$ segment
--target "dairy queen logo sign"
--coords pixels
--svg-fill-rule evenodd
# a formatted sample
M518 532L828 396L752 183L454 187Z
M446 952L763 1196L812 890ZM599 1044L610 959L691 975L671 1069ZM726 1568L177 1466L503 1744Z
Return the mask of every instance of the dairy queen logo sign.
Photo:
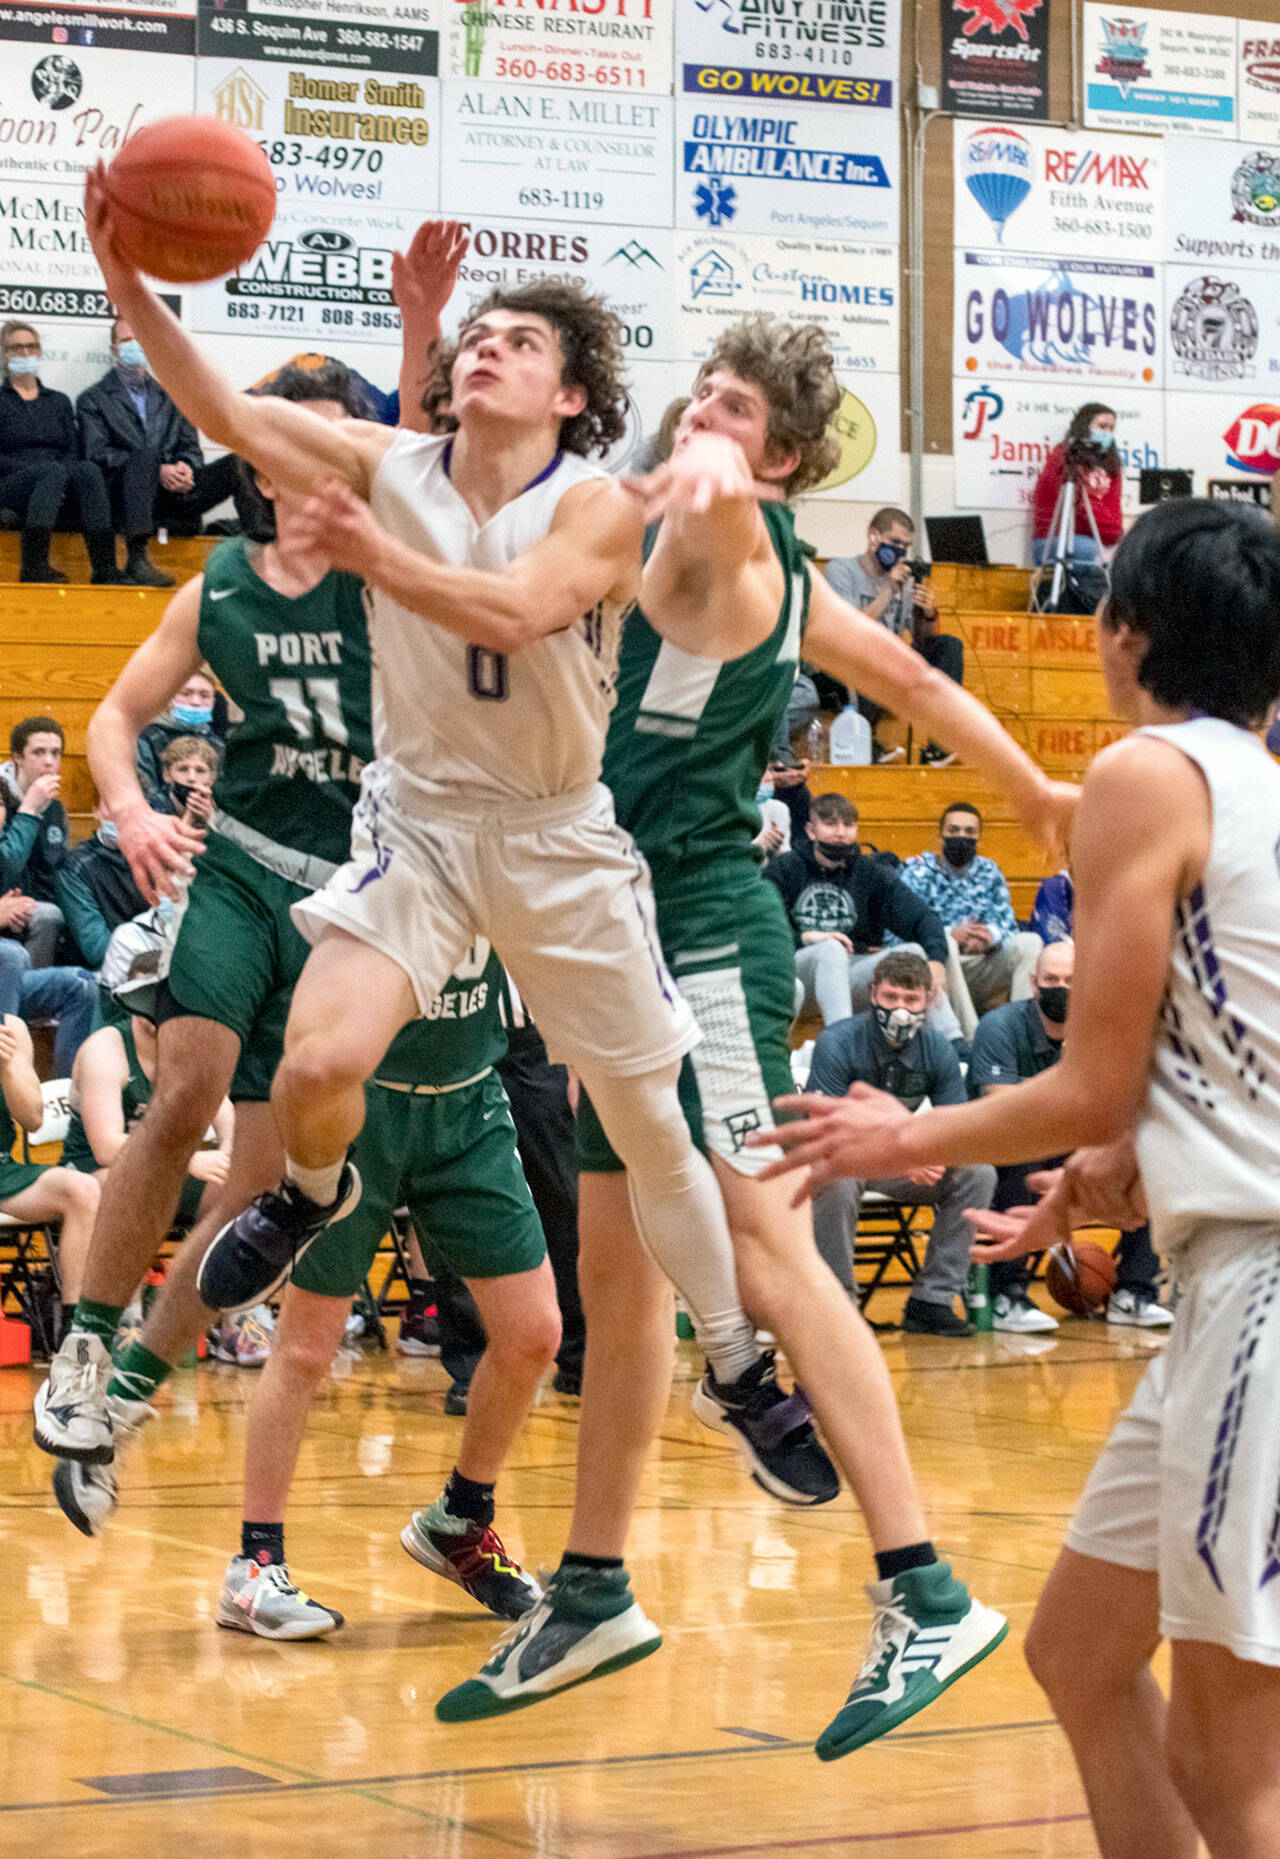
M1268 228L1280 228L1280 153L1260 150L1243 160L1233 174L1231 185L1232 218Z
M1170 321L1170 339L1182 372L1209 381L1239 380L1251 373L1258 346L1259 324L1254 304L1242 294L1236 284L1205 275L1188 284L1173 306Z
M1233 421L1223 436L1230 467L1258 476L1270 476L1280 469L1280 406L1268 403L1255 403Z

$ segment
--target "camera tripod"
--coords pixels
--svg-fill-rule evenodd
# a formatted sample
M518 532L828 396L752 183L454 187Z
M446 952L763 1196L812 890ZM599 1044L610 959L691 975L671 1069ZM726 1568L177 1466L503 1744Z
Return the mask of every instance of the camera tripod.
M1029 603L1029 612L1046 612L1058 609L1070 564L1074 558L1076 530L1077 500L1082 494L1089 528L1098 550L1097 562L1101 569L1103 548L1091 501L1078 482L1076 475L1070 471L1065 473L1059 490L1044 557L1031 577ZM1048 576L1047 596L1045 590L1046 572Z

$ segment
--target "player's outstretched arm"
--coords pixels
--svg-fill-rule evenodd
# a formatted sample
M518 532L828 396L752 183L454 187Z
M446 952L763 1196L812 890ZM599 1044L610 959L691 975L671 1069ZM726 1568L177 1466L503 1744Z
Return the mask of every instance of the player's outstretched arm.
M392 293L402 319L402 355L399 376L400 426L419 432L432 431L423 407L424 393L434 377L442 342L442 315L456 284L458 271L470 243L464 224L453 220L430 220L419 226L406 254L392 254Z
M611 479L603 478L573 487L561 498L548 534L500 572L455 566L432 559L393 537L346 486L331 480L302 506L292 530L297 547L321 549L333 566L357 574L408 610L472 643L509 656L547 635L574 625L605 599L631 600L637 587L643 525L638 502Z
M146 899L154 905L161 894L176 897L180 880L191 875L191 860L203 847L203 837L181 818L158 813L149 806L136 772L137 739L144 728L162 712L203 661L197 640L203 576L188 581L171 599L157 629L134 651L90 721L87 736L88 763L105 810L116 823L120 846Z
M1008 1164L1116 1141L1131 1128L1146 1092L1153 1038L1167 979L1173 910L1200 879L1210 844L1211 818L1207 788L1191 762L1168 743L1137 735L1112 746L1096 759L1084 783L1073 836L1076 962L1070 1019L1059 1064L1038 1077L963 1106L908 1115L897 1102L863 1086L845 1100L801 1097L779 1100L803 1119L763 1135L789 1152L763 1174L810 1167L809 1193L838 1177L899 1177L926 1163L950 1165L979 1161Z
M976 767L1013 800L1025 829L1055 857L1064 852L1079 791L1070 784L1051 782L985 707L962 687L929 666L920 654L838 596L822 577L813 576L804 657L841 682L911 722Z
M26 1024L16 1015L0 1014L0 1095L14 1121L31 1135L40 1128L44 1114L42 1092L35 1066L32 1040Z
M307 492L320 477L336 475L365 495L378 458L395 435L387 429L364 422L334 422L323 419L308 408L268 396L239 394L203 354L184 328L115 247L102 164L86 174L84 222L110 298L143 346L150 370L183 414L214 443L224 445L291 489Z

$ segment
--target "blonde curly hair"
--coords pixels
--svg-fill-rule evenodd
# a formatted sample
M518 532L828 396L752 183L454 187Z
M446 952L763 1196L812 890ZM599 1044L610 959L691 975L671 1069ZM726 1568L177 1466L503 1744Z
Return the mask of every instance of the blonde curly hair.
M839 444L829 428L842 397L825 331L816 323L793 325L766 313L749 315L725 330L698 372L697 383L723 369L760 388L768 404L768 445L776 452L799 454L797 465L780 486L789 497L820 483L833 470L839 456Z

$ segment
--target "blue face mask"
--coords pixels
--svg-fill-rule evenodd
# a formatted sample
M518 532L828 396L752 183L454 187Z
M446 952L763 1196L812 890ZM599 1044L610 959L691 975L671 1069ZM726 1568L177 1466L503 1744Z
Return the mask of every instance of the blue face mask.
M146 367L146 356L142 346L136 339L129 339L119 344L117 352L117 359L122 366L132 369L140 369Z
M1115 433L1111 430L1092 426L1089 430L1089 440L1095 446L1101 449L1108 449L1115 446Z
M196 728L208 727L212 718L212 708L183 705L175 703L172 707L172 715L177 722L187 727Z
M8 363L8 371L10 375L37 375L40 369L42 357L38 356L13 356Z
M875 550L875 559L882 569L889 572L907 554L905 545L888 542L881 542Z

